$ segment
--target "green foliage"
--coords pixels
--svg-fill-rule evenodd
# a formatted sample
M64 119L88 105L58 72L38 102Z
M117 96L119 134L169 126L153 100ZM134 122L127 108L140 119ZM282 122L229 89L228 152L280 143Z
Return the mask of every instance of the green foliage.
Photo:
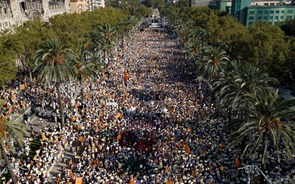
M29 71L33 70L34 66L34 62L32 58L36 51L40 47L43 42L53 38L56 37L54 32L50 29L51 27L50 23L46 23L42 22L38 19L33 19L35 20L29 21L24 23L24 25L17 28L16 28L14 36L17 41L17 43L13 45L18 47L19 48L15 49L20 61L21 65L21 69L23 69Z
M64 14L55 16L49 19L51 24L52 24L52 28L60 40L71 48L76 51L79 50L79 39L76 38L81 38L89 32L94 29L102 25L106 24L115 25L124 20L127 16L127 14L120 10L113 8L105 8L101 9L96 9L92 11L88 11L77 14Z
M292 154L295 149L295 138L294 123L295 103L295 99L285 100L287 101L281 99L277 92L272 92L265 90L258 90L256 94L252 94L248 95L249 106L245 108L245 114L244 118L240 118L235 121L240 124L239 128L231 134L232 139L232 145L236 145L244 140L247 140L247 142L243 149L243 154L248 155L248 158L253 156L258 153L262 154L261 160L263 165L266 163L266 159L267 152L274 150L278 157L283 156L283 157L287 156L290 160L292 158ZM286 150L287 155L280 154L280 150Z
M223 43L227 46L226 51L230 58L234 60L242 60L245 62L254 64L257 67L282 81L294 81L291 76L294 72L293 67L294 69L294 49L291 37L287 37L281 29L277 26L264 23L258 23L248 28L238 22L230 16L221 14L207 8L201 7L170 7L163 10L161 14L167 17L172 24L185 47L190 48L195 39L194 30L201 28L205 29L210 36L205 43L211 45ZM292 26L295 20L287 21L288 25L288 31L293 30ZM202 53L199 49L199 54L203 54Z
M13 45L18 42L14 39L14 38L12 34L7 34L7 35L0 37L0 86L3 86L5 83L10 81L16 77L17 68L16 67L16 60L17 56L15 51L16 47Z
M146 16L152 14L152 9L148 8L140 3L138 0L119 0L121 1L114 0L110 0L106 2L108 8L109 7L114 7L122 10L127 14L140 18L144 16Z
M250 37L249 39L248 54L247 52L248 57L246 59L262 69L262 70L267 71L272 74L276 74L277 70L276 66L282 64L285 60L287 49L287 45L285 41L285 36L283 31L279 27L263 23L257 23L249 28ZM270 65L272 65L276 68L271 68Z
M295 37L295 17L294 19L288 20L281 25L281 29L285 32L286 35Z
M72 59L74 55L72 50L68 48L64 45L58 40L48 40L50 41L44 43L39 50L37 50L35 55L34 58L33 58L37 65L34 71L37 75L37 76L40 81L62 83L70 79L75 76L76 72L76 68L75 67Z

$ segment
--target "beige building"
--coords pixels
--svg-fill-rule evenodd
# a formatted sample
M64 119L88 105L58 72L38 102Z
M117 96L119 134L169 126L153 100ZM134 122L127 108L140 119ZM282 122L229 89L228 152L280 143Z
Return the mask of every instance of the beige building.
M70 0L70 12L73 13L80 13L84 11L88 10L88 5L87 0Z
M16 26L22 25L25 21L36 18L40 18L44 21L46 21L51 17L58 14L62 14L66 12L69 13L70 11L69 0L0 0L0 31L4 29L10 29Z
M88 5L88 9L91 10L98 8L104 8L105 6L105 0L87 0Z

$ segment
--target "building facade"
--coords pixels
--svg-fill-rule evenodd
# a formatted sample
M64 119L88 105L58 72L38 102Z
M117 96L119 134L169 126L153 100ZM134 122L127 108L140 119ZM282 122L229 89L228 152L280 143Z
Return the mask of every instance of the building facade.
M93 10L97 8L104 8L105 6L105 0L87 0L88 8L88 10Z
M247 8L246 9L245 15L244 19L241 20L244 25L249 26L255 23L260 21L267 22L273 24L287 20L294 19L295 17L295 6L252 6Z
M18 26L23 24L23 22L36 18L40 18L41 20L48 21L49 18L53 16L58 14L62 14L66 12L69 13L70 11L69 1L67 0L31 0L0 0L0 31L6 29L10 29L14 27L14 26Z
M73 13L80 13L85 11L88 10L88 5L87 0L70 0L70 12Z
M272 24L295 18L295 0L291 1L292 0L281 1L283 0L253 0L255 1L249 0L217 0L210 3L209 7L217 9L221 12L225 12L229 13L233 16L238 19L240 23L244 24L245 26L249 26L257 22L266 22Z
M190 4L191 7L204 6L209 6L209 4L211 0L190 0L190 2L189 0Z

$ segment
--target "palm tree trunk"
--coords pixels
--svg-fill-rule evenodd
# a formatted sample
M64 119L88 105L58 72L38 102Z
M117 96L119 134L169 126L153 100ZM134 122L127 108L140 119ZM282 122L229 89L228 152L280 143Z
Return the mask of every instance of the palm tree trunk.
M58 97L58 101L60 109L59 108L60 112L61 124L61 129L64 125L64 117L63 106L61 96L60 87L60 83L58 82L56 87L57 89Z
M6 154L4 146L2 142L1 141L0 146L1 152L7 166L7 168L13 183L16 184L17 184L17 180L14 172L12 168L11 167L11 163Z

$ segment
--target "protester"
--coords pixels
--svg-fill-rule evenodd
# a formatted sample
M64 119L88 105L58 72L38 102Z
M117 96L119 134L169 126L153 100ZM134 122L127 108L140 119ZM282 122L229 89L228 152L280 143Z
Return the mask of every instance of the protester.
M44 127L39 134L27 139L23 152L29 152L28 143L38 136L42 139L40 148L33 160L21 161L15 158L15 162L23 166L27 170L16 173L22 183L30 182L45 183L50 179L48 171L55 162L62 162L66 165L54 179L52 183L73 183L81 181L85 184L108 183L180 183L244 183L247 176L245 172L237 169L243 166L243 158L239 149L229 147L225 133L223 133L224 119L219 115L220 111L211 97L206 81L195 82L193 76L183 78L183 69L180 63L182 56L179 52L175 40L170 39L166 33L146 29L145 31L137 31L135 35L129 38L129 44L118 53L118 60L109 62L107 70L96 78L89 80L85 85L85 101L81 102L80 89L73 83L65 85L62 94L64 98L66 120L66 126L62 129L59 124L49 128ZM28 95L35 96L36 103L43 104L43 108L51 106L58 115L58 103L56 103L56 90L48 85L40 88L32 88ZM267 174L272 179L279 177L289 182L295 181L295 172L294 167L286 173L277 165L272 173ZM75 156L70 160L63 157L66 151L72 152ZM8 98L6 93L1 96Z

